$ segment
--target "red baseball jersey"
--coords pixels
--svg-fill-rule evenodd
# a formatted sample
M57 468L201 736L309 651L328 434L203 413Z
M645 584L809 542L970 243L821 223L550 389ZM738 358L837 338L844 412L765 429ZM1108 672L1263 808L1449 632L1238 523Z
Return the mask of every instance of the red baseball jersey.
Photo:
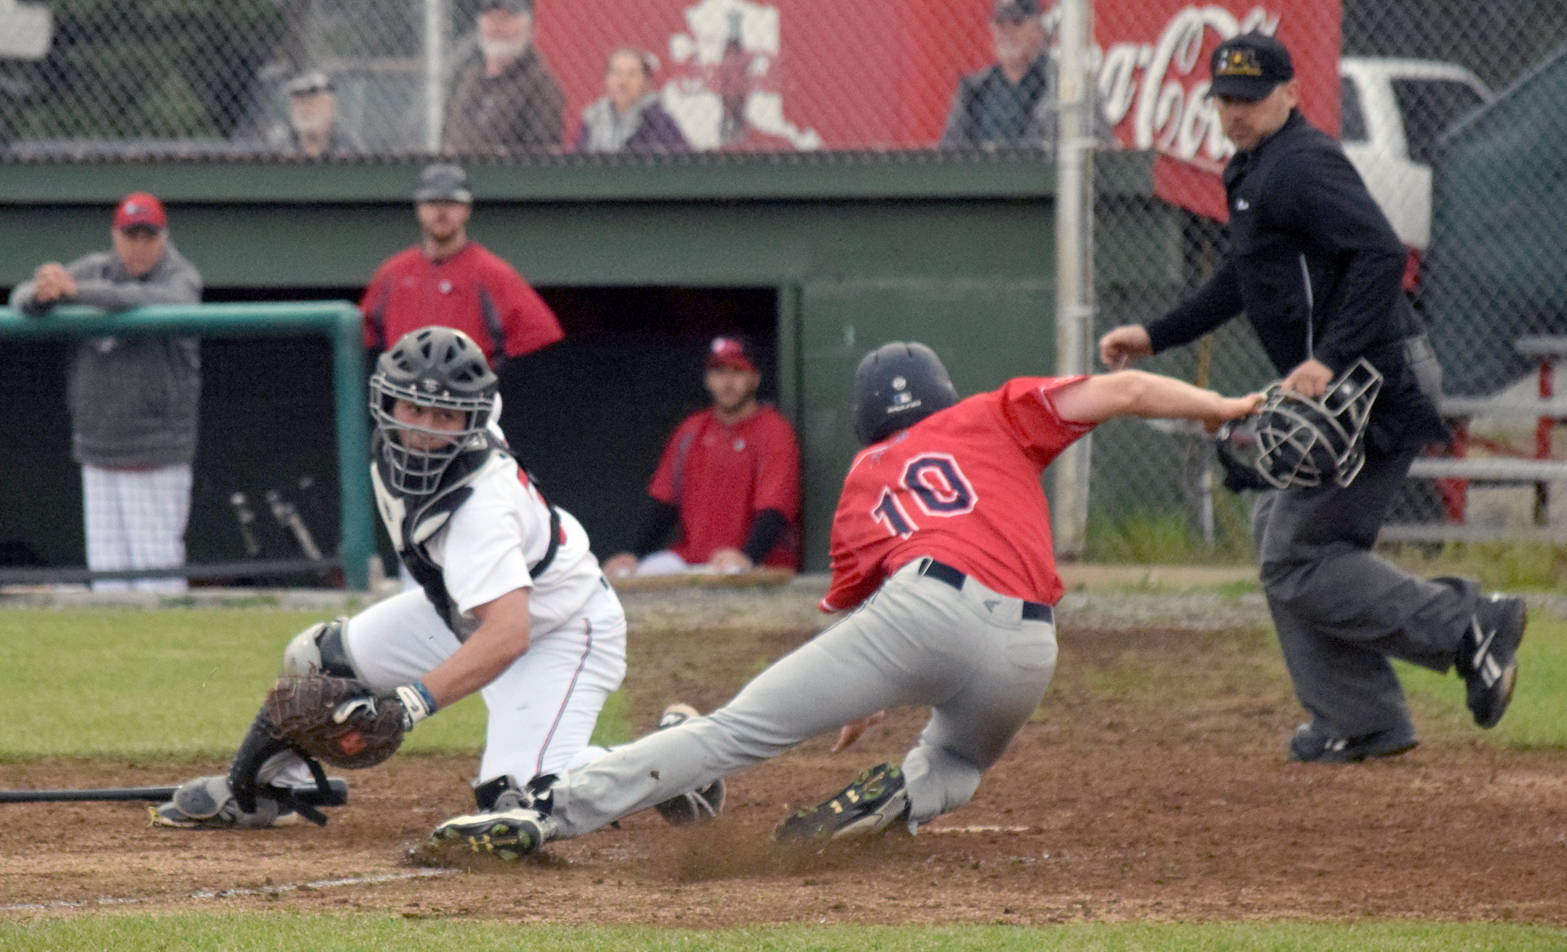
M564 334L552 309L509 264L471 239L452 257L435 263L416 245L385 260L370 281L359 305L365 319L365 347L384 350L416 328L434 325L453 327L469 335L484 351L493 367L503 357L517 357L561 340Z
M1064 419L1055 410L1052 394L1085 378L1076 376L1063 378L1016 378L997 390L968 398L859 453L851 464L835 515L830 535L831 587L819 606L825 611L849 610L874 592L884 579L915 558L929 555L962 571L1003 595L1054 604L1064 592L1054 561L1048 505L1041 481L1044 468L1066 447L1095 426Z
M731 427L719 421L711 407L685 419L672 435L648 487L649 496L679 509L680 539L671 549L689 564L706 563L715 549L744 546L756 514L765 509L779 510L789 522L789 529L763 560L764 565L794 568L798 566L799 452L795 435L788 421L771 406L762 406L755 414Z

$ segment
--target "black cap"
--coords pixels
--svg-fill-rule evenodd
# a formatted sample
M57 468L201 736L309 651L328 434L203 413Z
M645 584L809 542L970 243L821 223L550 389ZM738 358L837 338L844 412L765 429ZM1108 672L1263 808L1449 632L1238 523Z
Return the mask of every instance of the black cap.
M1039 0L996 0L991 20L998 22L1020 22L1040 16L1042 12Z
M483 12L494 9L503 9L514 14L533 13L533 0L485 0L480 4L479 11Z
M1289 52L1278 40L1264 34L1253 32L1234 37L1223 42L1215 49L1211 59L1212 80L1208 95L1230 97L1252 101L1257 101L1267 97L1277 85L1293 78L1294 72Z
M472 197L464 170L459 165L448 163L437 163L426 167L422 172L414 198L416 202L437 201L445 201L472 204Z

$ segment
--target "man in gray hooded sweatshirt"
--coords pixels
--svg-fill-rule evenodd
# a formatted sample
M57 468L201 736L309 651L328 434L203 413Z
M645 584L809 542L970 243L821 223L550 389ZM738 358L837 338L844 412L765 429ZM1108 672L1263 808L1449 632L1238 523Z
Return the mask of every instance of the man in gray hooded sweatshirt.
M195 337L154 336L124 339L110 335L84 340L75 350L68 374L68 402L73 428L73 457L82 467L87 566L95 572L182 567L185 561L184 535L189 512L200 386L199 342ZM113 250L89 254L66 265L47 261L11 293L10 306L36 317L61 304L86 305L113 312L149 305L199 303L203 281L194 266L170 245L164 207L156 197L139 191L126 196L117 207L111 231ZM181 575L167 577L93 581L94 590L132 589L183 593L187 583Z

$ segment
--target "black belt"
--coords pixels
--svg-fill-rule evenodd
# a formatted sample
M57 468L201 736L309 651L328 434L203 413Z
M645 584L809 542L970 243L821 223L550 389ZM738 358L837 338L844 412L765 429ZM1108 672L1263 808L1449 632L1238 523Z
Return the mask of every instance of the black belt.
M957 569L928 557L922 559L918 571L919 575L931 577L961 591L966 579L965 574ZM1049 604L1023 600L1022 604L1021 617L1025 620L1053 622L1053 611Z

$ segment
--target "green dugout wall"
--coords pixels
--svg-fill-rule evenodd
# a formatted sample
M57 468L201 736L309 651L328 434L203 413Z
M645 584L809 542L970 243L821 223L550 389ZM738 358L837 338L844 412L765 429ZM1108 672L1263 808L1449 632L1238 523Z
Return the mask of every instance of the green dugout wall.
M700 157L670 164L564 160L541 166L469 165L476 206L469 233L518 267L553 302L577 289L724 289L774 310L766 346L777 370L767 389L799 429L804 460L806 567L825 569L827 529L843 470L855 449L848 409L848 380L860 353L888 339L921 338L943 353L961 393L992 387L1009 375L1051 373L1054 357L1053 166L1041 156L837 155ZM211 299L278 300L354 296L382 259L417 239L409 197L421 162L370 165L170 162L0 166L0 286L24 280L35 263L106 247L109 210L132 189L152 190L169 204L173 241L201 268ZM603 555L630 541L644 486L670 424L700 403L699 363L667 342L656 320L638 327L636 314L616 316L623 333L612 339L563 313L570 346L524 359L503 422L552 496L583 519ZM1117 249L1095 266L1100 326L1148 317L1148 293L1164 301L1181 282L1181 215L1152 197L1152 155L1116 152L1096 161L1097 247ZM223 549L234 526L200 524L193 513L191 549ZM300 454L330 458L330 427L298 435ZM68 445L37 448L69 482ZM220 455L226 426L215 426L201 453ZM44 545L50 562L71 558L68 544ZM79 527L62 525L59 534L79 545ZM314 386L302 399L319 401L331 389ZM25 375L35 382L48 377L32 366ZM225 373L245 374L240 358Z

